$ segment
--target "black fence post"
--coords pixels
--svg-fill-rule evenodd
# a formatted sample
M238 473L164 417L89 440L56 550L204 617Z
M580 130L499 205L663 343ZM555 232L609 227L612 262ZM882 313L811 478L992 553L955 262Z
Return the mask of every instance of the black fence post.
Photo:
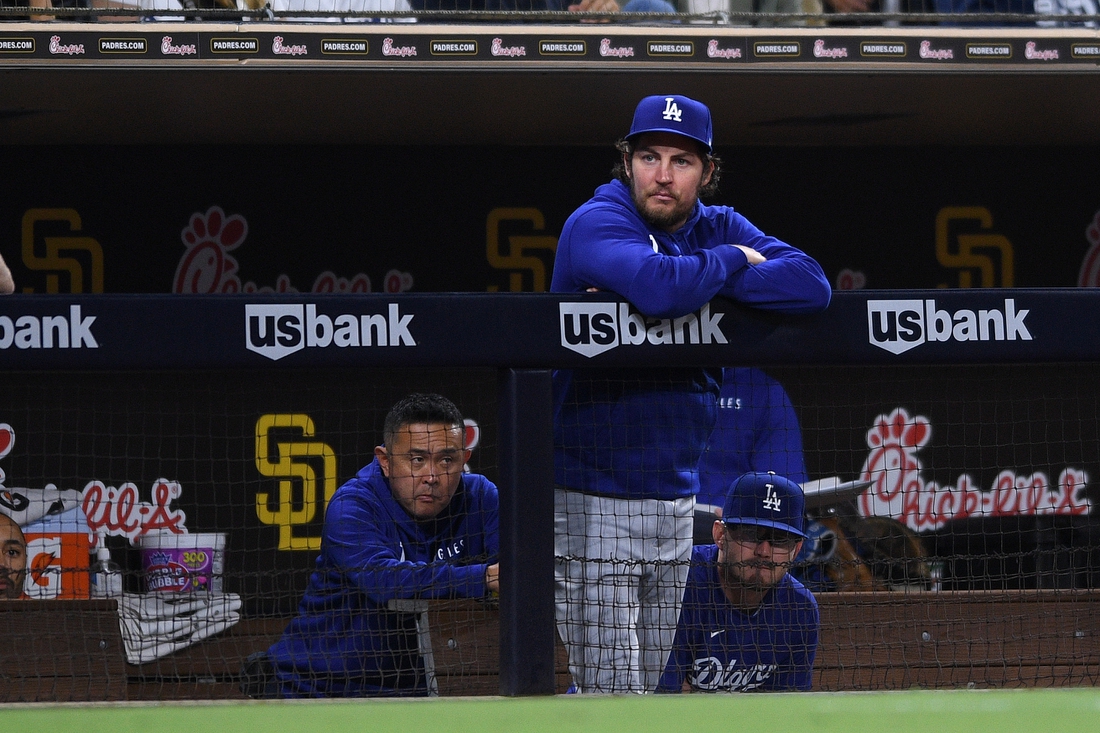
M555 690L555 636L553 557L554 522L551 383L549 370L501 369L499 373L500 495L500 693L506 696L554 694Z

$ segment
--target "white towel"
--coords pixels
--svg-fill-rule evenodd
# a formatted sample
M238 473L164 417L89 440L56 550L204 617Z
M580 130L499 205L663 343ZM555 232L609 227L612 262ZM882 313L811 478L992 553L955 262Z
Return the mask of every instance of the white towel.
M120 602L120 611L140 619L149 620L161 620L193 615L200 612L228 613L239 610L242 604L240 595L232 593L147 593L143 594L124 594Z
M124 643L127 661L132 664L143 664L163 657L192 645L208 637L221 632L240 622L240 614L235 613L216 621L196 625L190 632L177 634L170 637L160 637L144 639L140 644L132 643Z
M151 594L124 594L118 603L121 630L127 659L131 664L141 664L163 657L231 627L240 621L241 598L236 594Z
M19 525L23 526L49 515L56 515L81 505L81 492L74 490L58 490L54 484L48 484L42 489L22 488L18 487L10 488L0 487L0 511L7 515Z

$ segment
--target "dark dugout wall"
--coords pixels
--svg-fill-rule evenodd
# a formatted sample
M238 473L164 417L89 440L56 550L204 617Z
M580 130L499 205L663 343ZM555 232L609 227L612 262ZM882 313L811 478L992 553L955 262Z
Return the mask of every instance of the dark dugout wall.
M19 181L0 202L0 241L21 291L132 293L227 292L258 289L339 292L546 290L557 237L568 215L608 178L615 153L609 144L601 147L363 146L35 146L6 148L5 166ZM738 147L720 139L725 169L716 203L732 204L762 229L813 254L836 288L1057 287L1099 282L1091 252L1100 242L1100 185L1095 176L1100 147Z

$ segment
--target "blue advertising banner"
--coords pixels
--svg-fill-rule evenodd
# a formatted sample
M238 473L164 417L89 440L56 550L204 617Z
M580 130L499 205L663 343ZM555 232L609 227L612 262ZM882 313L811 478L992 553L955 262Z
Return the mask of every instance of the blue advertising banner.
M677 319L647 318L623 301L607 295L496 294L308 295L296 294L187 297L175 296L14 296L0 300L0 369L132 369L360 367L440 366L499 367L572 367L721 365L977 363L1059 362L1100 358L1100 298L1091 290L980 289L970 290L837 292L824 314L803 318L772 315L717 299L696 312Z

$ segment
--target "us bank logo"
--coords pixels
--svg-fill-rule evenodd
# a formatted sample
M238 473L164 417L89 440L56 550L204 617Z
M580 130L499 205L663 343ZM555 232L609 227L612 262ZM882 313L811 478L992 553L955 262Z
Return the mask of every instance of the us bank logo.
M1033 340L1025 321L1030 311L1026 309L1018 310L1014 299L1004 299L1004 308L985 310L962 309L954 311L941 310L934 300L869 300L867 306L869 343L895 354L900 354L927 342Z
M415 347L417 343L410 329L414 314L402 314L398 304L390 303L385 314L341 314L332 316L318 312L315 304L264 304L246 305L245 313L246 345L248 349L273 360L278 360L305 348L356 348L406 346Z
M674 319L648 318L636 312L626 303L559 303L561 342L562 346L589 358L596 356L620 345L632 346L648 343L654 345L729 343L719 324L725 313L711 313L710 304L704 305L699 311Z
M92 331L92 325L98 316L83 316L80 305L70 305L68 318L64 315L42 316L24 315L13 318L9 316L0 316L0 350L6 350L13 347L20 350L31 349L62 349L99 348L98 342Z

